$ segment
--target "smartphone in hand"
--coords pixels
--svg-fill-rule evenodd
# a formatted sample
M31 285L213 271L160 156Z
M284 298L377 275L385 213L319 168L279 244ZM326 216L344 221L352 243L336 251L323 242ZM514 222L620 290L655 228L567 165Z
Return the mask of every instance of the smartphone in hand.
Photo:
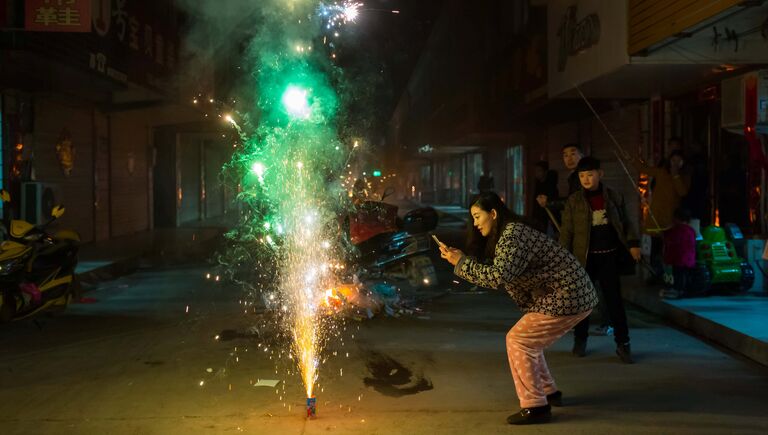
M432 237L433 239L438 245L439 246L443 248L447 248L447 245L439 240L436 235L433 234Z

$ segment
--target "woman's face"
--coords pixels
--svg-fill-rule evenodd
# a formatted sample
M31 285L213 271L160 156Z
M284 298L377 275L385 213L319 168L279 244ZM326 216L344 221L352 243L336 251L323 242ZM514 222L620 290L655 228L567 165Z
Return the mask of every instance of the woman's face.
M487 237L491 231L496 222L497 214L496 210L492 210L489 212L483 210L477 206L472 206L470 210L473 221L473 225L478 229L482 236Z
M683 160L682 156L676 154L670 157L670 166L677 168L682 168L683 164Z

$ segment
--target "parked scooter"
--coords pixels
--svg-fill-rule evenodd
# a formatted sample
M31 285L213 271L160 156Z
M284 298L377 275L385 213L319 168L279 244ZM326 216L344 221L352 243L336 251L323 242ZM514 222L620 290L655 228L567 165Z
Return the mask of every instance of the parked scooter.
M350 217L349 233L351 241L360 251L359 263L364 271L372 278L384 278L407 279L413 287L430 287L437 284L436 270L428 254L432 243L428 233L437 226L438 217L436 211L430 207L416 209L406 214L401 221L397 217L398 207L382 201L394 191L388 188L379 201L366 200L358 203L357 212Z
M69 230L61 230L51 235L45 228L63 215L65 208L56 205L52 211L50 220L40 226L21 220L12 220L6 239L0 243L0 323L28 318L40 313L64 309L72 301L75 290L74 274L77 263L77 255L80 239L76 232ZM5 202L10 200L8 193L3 190L0 195Z

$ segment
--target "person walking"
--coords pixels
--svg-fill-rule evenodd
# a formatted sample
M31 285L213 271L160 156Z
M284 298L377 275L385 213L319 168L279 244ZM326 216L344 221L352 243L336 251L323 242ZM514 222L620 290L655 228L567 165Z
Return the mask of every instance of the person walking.
M474 230L470 232L467 244L468 255L456 248L440 245L441 256L454 266L454 274L467 281L486 288L506 290L525 315L507 332L506 343L508 360L521 409L507 418L507 423L515 425L545 423L551 420L551 406L562 405L562 393L558 390L546 363L543 351L587 316L597 304L597 293L588 275L573 255L543 233L536 230L511 213L496 193L488 192L480 195L470 208Z
M598 158L583 157L576 168L583 189L569 196L564 209L560 237L561 244L577 258L581 265L585 267L592 280L599 284L601 296L604 298L608 317L614 329L614 339L616 343L616 352L623 363L633 363L631 352L627 320L620 289L619 273L622 268L619 259L629 254L634 261L639 261L641 254L637 233L630 222L622 195L604 185L601 181L603 174ZM585 317L575 328L573 354L579 357L585 356L589 327L589 318Z

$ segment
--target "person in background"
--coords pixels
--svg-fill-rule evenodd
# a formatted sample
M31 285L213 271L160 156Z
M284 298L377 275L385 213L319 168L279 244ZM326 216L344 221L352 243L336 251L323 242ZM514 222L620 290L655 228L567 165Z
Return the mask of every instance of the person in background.
M614 329L614 339L616 343L616 353L622 362L629 364L633 363L627 320L620 288L620 266L621 250L626 250L635 261L639 261L641 256L637 233L629 220L623 196L601 182L603 175L599 160L591 157L583 157L576 168L583 190L573 193L567 200L563 214L560 236L560 243L572 253L586 269L593 282L599 284L601 294L605 301L608 317ZM578 357L585 357L590 318L586 317L575 326L573 354Z
M684 148L682 138L678 136L672 136L667 142L667 150L669 154L674 151L678 151L683 152ZM664 166L664 161L662 159L657 166Z
M561 219L563 210L568 197L574 193L582 189L581 183L576 169L580 160L584 157L583 149L579 143L566 143L562 148L562 157L565 168L570 171L567 178L568 192L566 196L561 198L544 194L538 194L535 199L542 208L548 208L557 219ZM599 304L598 311L602 320L599 324L595 325L594 329L588 333L592 335L604 336L612 334L613 328L610 324L606 313L607 309L604 299L599 293ZM545 214L547 210L542 210Z
M575 170L580 160L583 156L583 151L580 145L576 143L569 143L562 146L562 154L564 165L567 170L571 171L567 178L568 188L568 192L565 198L551 197L545 194L540 194L536 196L536 200L541 207L549 207L553 212L560 213L563 209L568 196L581 189L578 175Z
M702 228L708 226L711 220L709 213L709 182L708 163L706 155L701 150L701 145L694 144L690 151L686 162L683 168L687 170L687 174L690 178L690 186L687 194L681 201L682 206L690 211L691 219L690 225L696 228Z
M482 173L478 180L477 187L479 192L482 193L489 192L494 190L494 180L492 172L487 173L489 174Z
M545 196L549 198L558 198L558 186L557 188L558 179L557 172L549 169L549 165L547 161L538 161L534 167L534 177L535 181L534 188L534 197ZM536 229L541 231L547 233L551 223L551 219L545 209L537 201L533 204L532 211L532 218L537 226ZM553 215L558 221L556 224L559 225L559 215Z
M661 297L675 299L686 296L692 279L696 264L696 235L694 229L688 224L691 217L690 212L684 208L677 208L674 214L674 225L663 233L663 256L664 264L672 269L673 282L671 288L662 290Z
M650 206L650 215L644 220L643 231L651 237L651 252L650 265L656 276L663 276L662 247L663 249L662 233L673 226L674 222L673 213L680 206L682 198L687 195L690 185L690 178L683 170L684 161L682 151L678 149L673 149L661 167L651 167L639 158L630 160L637 170L653 178Z
M727 223L733 223L743 228L749 224L749 201L746 168L741 164L737 152L726 153L722 157L722 165L723 169L719 174L717 181L719 186L718 203L719 222L722 226Z
M562 406L562 393L558 390L547 366L543 351L588 315L597 303L597 295L590 278L573 255L544 234L534 229L509 211L496 193L488 192L480 195L469 210L474 227L467 242L467 256L459 249L440 245L441 256L454 266L454 273L459 277L482 287L506 290L525 315L507 332L506 341L508 360L521 409L507 418L508 423L514 425L545 423L551 420L551 406Z

